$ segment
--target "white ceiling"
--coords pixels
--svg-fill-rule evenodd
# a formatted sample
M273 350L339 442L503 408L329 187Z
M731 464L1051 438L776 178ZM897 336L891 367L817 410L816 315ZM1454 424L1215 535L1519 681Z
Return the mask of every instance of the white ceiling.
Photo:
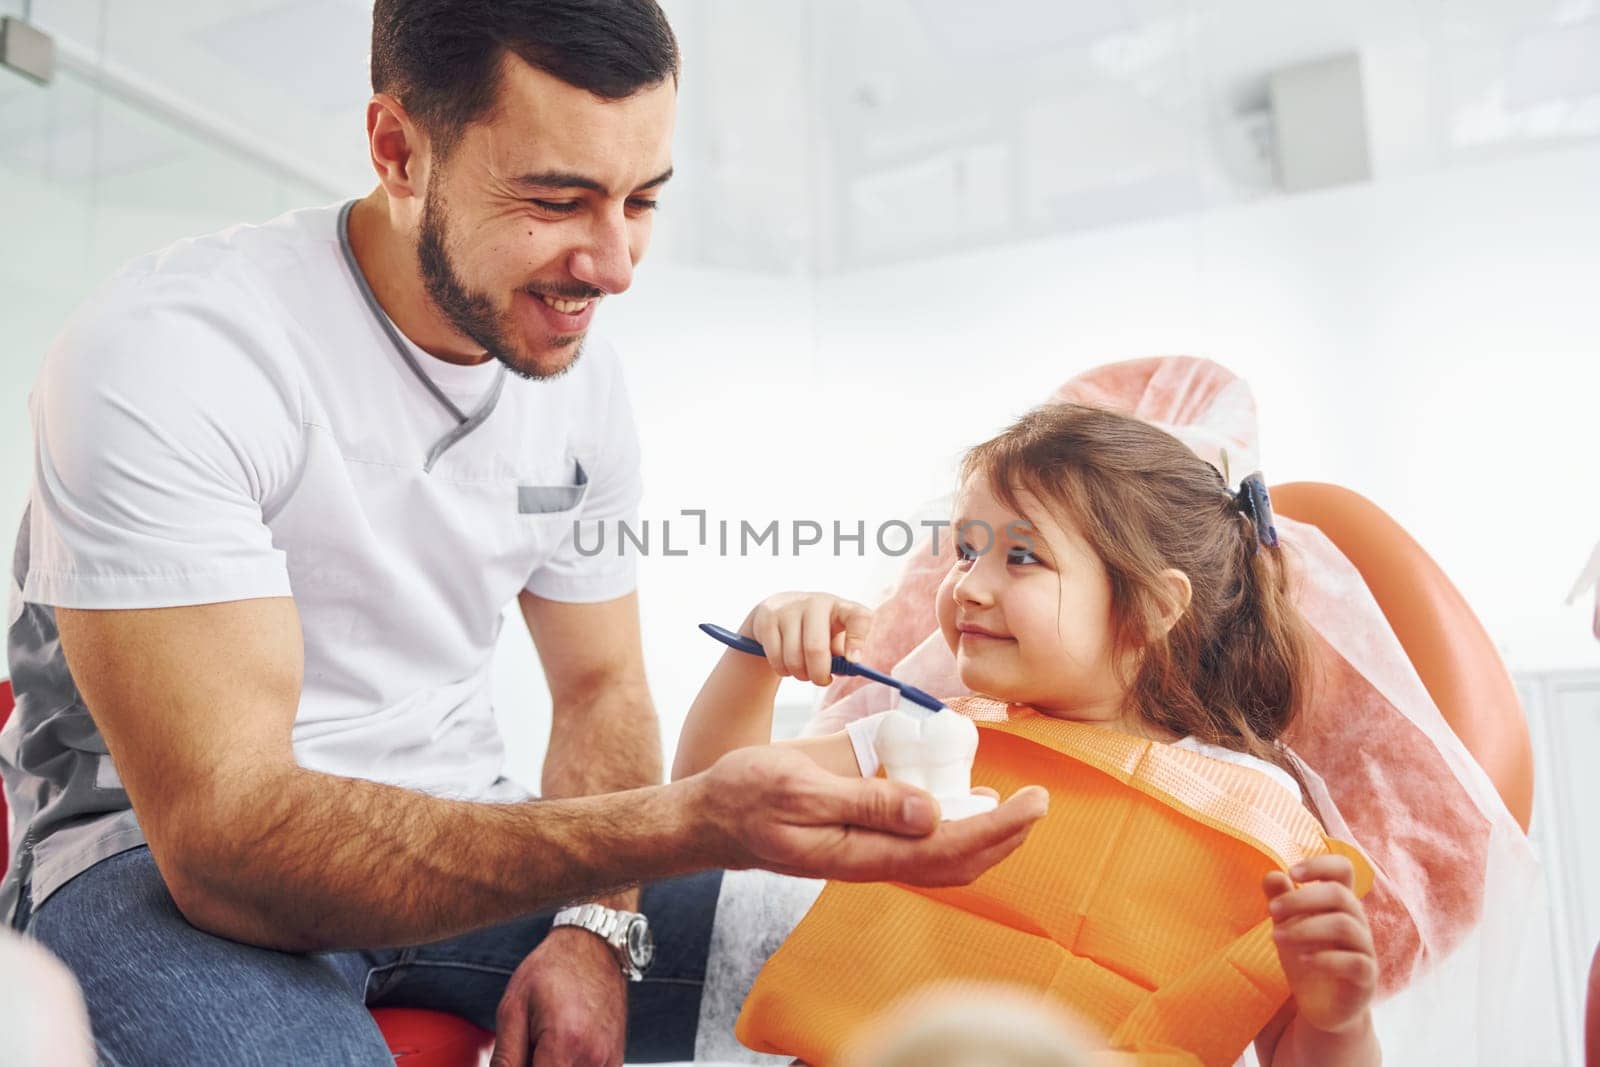
M1335 5L1263 0L986 0L665 0L686 54L677 161L679 174L662 228L670 255L697 262L767 271L827 271L1057 231L1220 207L1277 193L1265 140L1266 75L1275 68L1338 53L1361 54L1377 180L1600 137L1600 0L1349 0ZM32 17L86 67L95 63L195 114L198 125L282 166L282 180L316 200L359 192L371 184L362 135L370 4L364 0L145 0L137 5L97 0L34 0ZM37 105L39 89L0 71L0 164L40 169L68 183L163 166L199 145L203 136L128 115L111 124L79 74L59 78L49 108ZM0 0L0 10L19 11L20 0Z

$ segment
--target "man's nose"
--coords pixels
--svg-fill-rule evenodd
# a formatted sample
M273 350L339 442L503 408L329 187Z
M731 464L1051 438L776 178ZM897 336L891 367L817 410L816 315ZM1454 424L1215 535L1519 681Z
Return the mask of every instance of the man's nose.
M633 274L633 264L627 223L620 213L596 213L586 242L570 254L569 271L577 281L590 285L610 295L620 294L630 287Z

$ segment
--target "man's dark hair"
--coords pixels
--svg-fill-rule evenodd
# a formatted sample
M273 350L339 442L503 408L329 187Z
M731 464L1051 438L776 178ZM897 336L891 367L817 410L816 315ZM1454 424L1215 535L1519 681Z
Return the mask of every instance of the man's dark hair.
M607 99L621 99L679 74L679 50L672 31L656 0L378 0L374 3L371 66L372 91L393 94L432 139L438 153L446 155L468 125L490 113L498 97L501 62L508 53L570 85Z

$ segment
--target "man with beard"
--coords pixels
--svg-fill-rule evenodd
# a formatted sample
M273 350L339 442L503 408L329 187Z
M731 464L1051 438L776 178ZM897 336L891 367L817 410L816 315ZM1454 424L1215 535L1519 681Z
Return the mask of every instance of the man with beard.
M439 1007L498 1030L496 1063L615 1063L689 1057L721 867L763 867L811 876L946 883L968 880L1015 848L1045 805L1031 790L983 818L938 827L931 797L900 784L829 777L792 750L744 749L694 779L662 786L657 723L643 676L632 557L578 552L574 526L630 518L639 504L638 445L616 353L587 332L601 302L628 289L669 176L679 54L654 0L377 0L366 136L379 186L365 199L183 242L133 262L83 307L49 353L31 400L36 471L15 557L9 655L19 705L0 741L0 764L17 824L0 914L62 956L82 984L101 1053L116 1063L391 1063L368 1005ZM491 659L501 608L516 597L544 667L555 707L539 801L505 775L490 699Z

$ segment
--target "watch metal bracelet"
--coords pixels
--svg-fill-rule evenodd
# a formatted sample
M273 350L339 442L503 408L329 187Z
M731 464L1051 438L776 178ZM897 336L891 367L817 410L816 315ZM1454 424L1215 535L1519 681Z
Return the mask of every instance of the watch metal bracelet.
M642 979L642 972L632 959L623 935L629 923L640 916L591 902L559 910L552 920L552 929L564 926L577 926L598 936L612 948L621 969L632 981Z

